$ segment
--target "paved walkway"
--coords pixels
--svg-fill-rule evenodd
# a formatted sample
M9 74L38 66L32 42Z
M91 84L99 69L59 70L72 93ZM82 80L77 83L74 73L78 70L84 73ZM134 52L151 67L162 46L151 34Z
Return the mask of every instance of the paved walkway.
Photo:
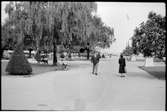
M69 62L73 68L68 71L54 71L30 77L25 78L21 77L2 76L2 109L15 110L90 110L88 111L95 110L143 110L165 110L165 81L157 79L150 75L136 66L144 64L141 62L127 62L127 68L128 72L127 77L123 78L118 76L118 58L111 57L113 59L101 60L99 67L99 75L97 76L91 74L91 63L87 61L73 61Z

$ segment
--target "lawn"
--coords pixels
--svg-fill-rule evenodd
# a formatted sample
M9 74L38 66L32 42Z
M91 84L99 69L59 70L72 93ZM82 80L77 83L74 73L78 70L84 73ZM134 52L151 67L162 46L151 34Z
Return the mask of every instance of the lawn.
M31 63L31 68L32 66L33 71L31 75L34 75L48 72L53 71L63 71L61 70L65 71L64 70L61 64L59 63L58 62L58 66L56 66L45 64ZM70 61L70 64L68 64L67 70L72 69L76 69L81 67L82 68L89 67L89 61L77 61L79 62L75 61ZM3 76L10 75L6 72L5 71L8 61L2 61L1 59L1 75Z
M166 71L165 66L159 66L147 67L141 66L138 68L140 68L146 71L147 72L151 75L153 75L153 76L158 78L159 79L165 80L165 73Z
M38 74L52 71L57 70L57 67L55 66L43 64L31 64L31 66L33 70L32 75L34 74ZM2 76L7 75L8 75L6 71L5 73L5 71L8 61L1 61L1 74Z

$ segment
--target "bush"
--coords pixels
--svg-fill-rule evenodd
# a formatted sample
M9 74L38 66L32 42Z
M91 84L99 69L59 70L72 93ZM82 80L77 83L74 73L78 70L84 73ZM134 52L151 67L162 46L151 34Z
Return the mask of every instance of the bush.
M38 61L42 60L41 59L40 51L38 49L37 53L36 53L34 58Z
M21 43L20 45L18 45L13 54L12 55L12 56L9 62L8 63L7 67L6 68L6 72L10 73L8 74L19 75L26 75L31 74L32 70L32 69L29 63L24 54Z
M163 62L163 59L158 58L154 58L154 60L152 61L157 62Z
M81 48L79 52L82 53L84 53L85 49L83 48Z
M61 53L60 56L60 58L65 58L65 57L64 53Z

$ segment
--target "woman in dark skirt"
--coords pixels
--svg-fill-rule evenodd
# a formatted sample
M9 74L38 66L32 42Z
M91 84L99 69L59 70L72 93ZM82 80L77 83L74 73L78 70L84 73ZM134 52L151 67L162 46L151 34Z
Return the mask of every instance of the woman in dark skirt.
M124 76L123 73L126 73L125 68L126 64L125 59L121 53L119 60L119 72L121 75L121 77Z

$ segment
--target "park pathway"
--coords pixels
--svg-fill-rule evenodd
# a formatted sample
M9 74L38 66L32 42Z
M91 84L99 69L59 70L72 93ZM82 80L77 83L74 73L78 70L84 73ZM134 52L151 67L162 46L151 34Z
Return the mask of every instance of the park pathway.
M18 77L2 76L2 109L13 110L89 110L102 110L151 110L165 110L165 81L155 78L146 72L138 68L138 66L142 65L142 62L127 62L127 68L128 72L127 77L123 78L118 76L118 57L113 57L110 59L101 59L99 67L99 75L97 76L91 74L91 63L87 61L73 61L69 62L73 67L68 71L53 71L30 77L23 78Z

